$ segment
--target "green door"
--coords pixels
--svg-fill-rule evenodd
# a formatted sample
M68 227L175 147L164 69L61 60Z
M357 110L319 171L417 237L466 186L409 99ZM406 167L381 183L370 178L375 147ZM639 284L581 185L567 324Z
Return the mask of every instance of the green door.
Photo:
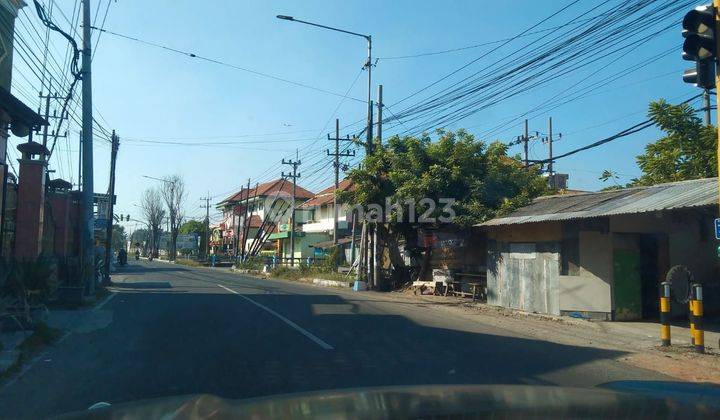
M640 270L640 252L636 249L615 249L613 253L613 294L616 320L636 320L642 318L642 290Z

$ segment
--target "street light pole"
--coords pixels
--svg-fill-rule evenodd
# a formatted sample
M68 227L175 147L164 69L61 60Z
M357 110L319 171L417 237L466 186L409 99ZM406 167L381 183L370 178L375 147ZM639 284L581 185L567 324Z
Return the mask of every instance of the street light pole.
M367 61L364 67L367 68L368 74L367 105L367 128L366 126L367 141L365 147L367 156L373 153L372 137L372 103L371 99L372 89L372 39L371 35L362 34L337 28L297 19L291 16L283 15L277 15L278 19L300 23L325 29L361 37L367 41L367 53L368 51Z

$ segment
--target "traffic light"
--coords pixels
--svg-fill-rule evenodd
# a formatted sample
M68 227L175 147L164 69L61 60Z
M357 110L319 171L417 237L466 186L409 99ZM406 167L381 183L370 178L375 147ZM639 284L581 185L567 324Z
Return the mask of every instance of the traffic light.
M682 21L683 29L682 34L685 39L683 46L683 58L689 60L696 61L716 58L715 23L715 12L712 5L704 5L695 8L686 14Z
M684 70L683 79L686 83L692 83L704 89L710 89L715 87L715 63L717 56L715 30L715 8L711 5L704 5L695 8L686 14L682 23L683 28L682 34L685 39L683 46L683 59L696 62L695 68Z
M686 69L683 74L683 82L695 84L698 87L705 89L711 89L715 87L715 65L713 60L701 60L696 62L696 66L693 68Z

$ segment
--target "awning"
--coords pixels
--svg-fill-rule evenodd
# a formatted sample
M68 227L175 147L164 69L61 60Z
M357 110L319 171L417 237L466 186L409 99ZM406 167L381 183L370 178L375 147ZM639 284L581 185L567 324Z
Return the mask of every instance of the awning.
M11 118L11 123L21 123L31 129L36 129L42 126L48 125L47 121L4 88L0 87L0 108L4 109Z
M316 248L324 249L331 248L335 245L334 241L330 240L328 241L324 241L313 244L312 246ZM350 237L345 237L343 238L339 238L338 241L338 245L342 245L347 244L352 242L352 238Z
M290 237L290 231L284 231L282 232L274 233L269 236L269 240L285 239ZM305 236L305 232L295 232L295 237L301 237Z

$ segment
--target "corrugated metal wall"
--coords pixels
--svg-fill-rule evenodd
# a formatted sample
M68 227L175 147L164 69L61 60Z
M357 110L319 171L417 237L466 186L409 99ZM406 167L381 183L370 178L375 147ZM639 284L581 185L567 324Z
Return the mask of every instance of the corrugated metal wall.
M493 241L488 241L488 303L494 305L526 311L559 315L559 264L558 260L560 244L556 242L526 243L508 243Z

